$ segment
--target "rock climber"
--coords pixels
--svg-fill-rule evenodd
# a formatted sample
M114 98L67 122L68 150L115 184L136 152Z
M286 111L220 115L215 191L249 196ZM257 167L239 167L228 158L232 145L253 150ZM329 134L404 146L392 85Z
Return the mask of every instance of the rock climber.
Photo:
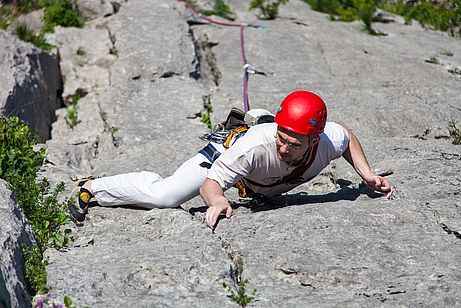
M375 174L371 169L357 137L347 128L333 122L327 122L327 108L321 97L309 91L295 91L287 96L281 103L274 117L267 110L251 116L251 110L241 119L237 117L228 117L223 129L208 135L208 144L201 151L181 165L170 177L162 178L156 173L144 171L99 178L88 178L79 181L76 186L76 202L69 203L69 210L74 219L80 222L84 221L91 201L95 201L102 206L132 205L144 208L169 208L176 207L200 194L208 208L206 212L206 223L213 231L221 214L230 219L233 210L223 192L234 186L238 188L240 196L252 198L276 196L289 191L299 185L313 179L333 160L343 156L372 190L389 196L392 192L392 187L385 177ZM236 127L229 127L229 122L243 124Z

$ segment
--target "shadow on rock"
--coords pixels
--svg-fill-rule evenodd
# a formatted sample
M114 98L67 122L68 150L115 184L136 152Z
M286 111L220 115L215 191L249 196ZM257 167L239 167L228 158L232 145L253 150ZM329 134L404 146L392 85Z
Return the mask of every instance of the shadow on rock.
M243 206L247 206L254 212L271 210L290 206L299 205L320 203L335 202L344 200L349 201L354 201L361 195L366 195L370 198L375 199L383 196L382 194L374 192L366 186L354 188L343 186L340 190L321 195L310 195L305 192L280 196L269 198L257 199L249 201Z
M272 210L289 206L299 205L320 203L335 202L344 200L349 201L354 201L361 195L366 195L370 198L375 199L384 196L384 195L373 191L363 184L358 187L354 187L342 186L338 191L320 195L310 195L305 192L276 196L269 198L245 199L241 199L237 202L231 202L232 209L236 209L242 207L250 209L254 212L265 211ZM206 205L189 209L189 213L194 216L197 213L205 213L207 209Z

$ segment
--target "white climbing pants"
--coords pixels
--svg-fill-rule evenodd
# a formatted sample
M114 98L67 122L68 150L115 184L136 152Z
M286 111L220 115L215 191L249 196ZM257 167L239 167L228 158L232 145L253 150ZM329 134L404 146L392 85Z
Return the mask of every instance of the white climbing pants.
M185 162L175 171L173 175L164 179L156 173L143 171L139 172L123 174L95 179L91 187L97 202L102 206L132 205L148 209L157 208L167 208L176 207L198 195L201 186L210 170L199 165L203 162L209 162L202 154L198 154Z

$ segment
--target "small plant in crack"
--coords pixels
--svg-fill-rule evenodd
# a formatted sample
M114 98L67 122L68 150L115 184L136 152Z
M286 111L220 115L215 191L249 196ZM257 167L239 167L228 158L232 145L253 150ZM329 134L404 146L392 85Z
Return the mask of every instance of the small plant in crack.
M112 134L112 135L118 132L119 130L119 128L114 126L110 126L109 129L110 134Z
M47 42L43 34L44 33L36 33L32 30L26 25L26 24L22 23L18 25L17 25L13 32L18 38L25 42L28 42L43 50L47 51L51 50L53 46L47 43Z
M67 108L67 113L65 119L67 124L69 128L73 129L78 123L78 108L79 110L78 102L80 98L80 96L76 94L71 97L70 101L71 101Z
M280 5L289 3L288 2L288 0L266 1L268 0L252 0L249 5L249 9L251 10L255 9L259 9L261 14L259 18L259 19L272 20L276 18L278 14L278 10Z
M457 122L453 119L451 119L448 124L448 128L449 134L452 139L452 143L456 145L460 145L461 143L461 130L456 126Z
M244 279L239 282L237 286L233 287L229 286L225 283L223 283L223 288L224 288L229 292L228 297L238 304L242 307L245 308L249 304L255 300L255 296L257 291L257 289L253 289L253 290L250 295L247 292L246 288L249 282L249 280L248 279Z
M203 103L204 109L200 114L201 119L201 123L205 124L211 131L212 127L211 116L212 110L211 101L209 96L205 96L203 100L204 100L204 105Z
M439 60L434 56L432 56L427 60L425 60L425 62L433 64L439 64Z
M86 55L86 52L84 48L80 46L80 47L77 48L76 53L78 56L82 56Z
M454 55L455 54L451 51L447 50L443 50L439 53L442 55L449 57L453 57Z

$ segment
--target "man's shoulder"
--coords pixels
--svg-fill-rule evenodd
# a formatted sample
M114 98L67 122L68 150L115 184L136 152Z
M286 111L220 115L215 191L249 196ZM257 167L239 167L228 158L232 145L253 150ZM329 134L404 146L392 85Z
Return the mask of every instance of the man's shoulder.
M264 124L260 124L250 127L246 133L243 139L244 140L246 140L254 145L254 144L265 143L269 142L275 138L275 133L277 128L277 124L275 123L262 123Z
M348 144L349 140L349 136L347 130L341 125L337 123L333 122L327 122L324 131L320 136L320 141L321 139L320 146L326 151L332 153L338 153L342 154Z
M253 149L273 143L275 139L275 133L277 126L275 123L263 123L250 127L244 136L235 141L235 143L226 151L234 154L239 152L246 153Z
M348 137L348 134L346 129L341 125L335 122L327 122L325 126L324 131L322 135L324 135L330 139L343 138L344 138L344 136Z
M276 132L275 131L278 125L274 122L270 123L264 123L255 125L249 128L248 132L256 133L260 134Z

